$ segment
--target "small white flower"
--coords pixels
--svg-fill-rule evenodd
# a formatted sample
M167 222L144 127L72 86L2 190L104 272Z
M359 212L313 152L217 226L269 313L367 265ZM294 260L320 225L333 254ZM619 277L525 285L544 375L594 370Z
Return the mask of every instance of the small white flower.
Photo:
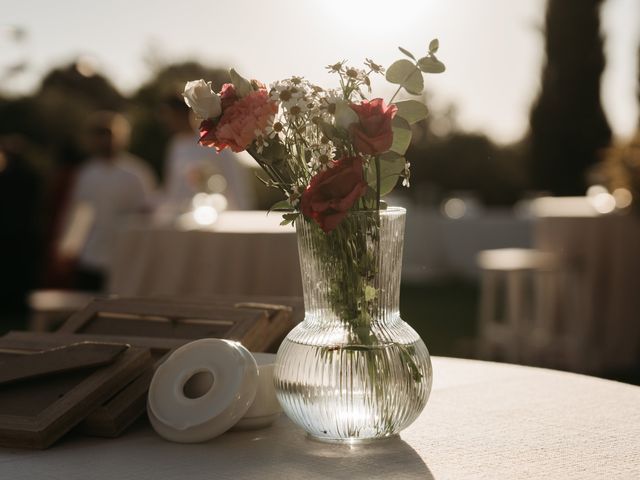
M303 97L299 97L301 98L291 99L287 104L283 103L284 108L288 115L296 117L304 114L309 111L309 101Z
M347 78L349 78L360 81L364 81L364 80L367 76L366 72L365 70L352 67L347 67L345 71L345 74Z
M196 81L191 81L186 84L184 90L183 95L185 102L194 112L197 117L201 119L217 118L222 113L220 97L212 90L211 82L206 82L201 79Z
M264 148L269 146L267 139L262 131L258 129L257 128L254 132L255 137L256 137L254 141L256 148L257 153L262 153Z
M283 134L284 127L282 123L280 121L276 121L267 126L264 133L267 137L272 139L277 137L280 138Z

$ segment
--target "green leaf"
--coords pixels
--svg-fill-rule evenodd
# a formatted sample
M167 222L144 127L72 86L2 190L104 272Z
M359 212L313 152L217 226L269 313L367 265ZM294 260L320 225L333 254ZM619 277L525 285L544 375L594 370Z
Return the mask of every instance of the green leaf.
M435 74L445 72L445 65L436 58L436 57L432 55L418 59L418 67L422 72Z
M380 158L380 175L381 179L380 186L380 196L386 195L394 189L401 175L404 171L405 165L405 158L402 156L396 156L390 160L384 160L382 155ZM371 161L366 173L367 182L370 188L374 190L376 189L376 167L375 162Z
M404 59L395 62L387 69L386 76L387 81L391 83L400 85L408 92L415 95L422 93L424 87L424 83L421 71L415 64L408 60Z
M278 202L274 204L269 208L268 212L275 211L292 211L294 207L290 204L289 200L285 199Z
M397 116L399 116L406 120L409 124L413 124L427 117L428 113L427 107L421 102L414 100L409 100L407 101L397 102L396 105L398 108Z
M237 73L234 69L230 69L230 76L238 97L243 97L247 95L253 91L251 84L249 81Z
M404 155L411 142L412 132L408 121L401 117L397 116L392 120L393 142L390 150L397 154Z
M439 41L437 38L432 40L431 41L428 48L430 53L434 54L437 53L437 52L439 48Z
M401 52L407 56L415 61L416 61L416 59L414 55L412 53L405 49L401 47L398 47Z
M391 162L403 157L403 155L395 152L393 151L389 151L379 155L380 160L383 161Z
M287 225L295 222L299 214L297 213L287 213L283 215L283 221L279 224L282 225Z

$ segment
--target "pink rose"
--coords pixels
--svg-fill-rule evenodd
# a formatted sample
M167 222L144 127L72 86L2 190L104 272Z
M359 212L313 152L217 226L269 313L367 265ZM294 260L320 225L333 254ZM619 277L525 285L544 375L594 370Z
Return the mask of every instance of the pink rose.
M367 185L363 176L363 162L361 156L347 157L332 162L332 167L315 175L302 195L300 206L302 213L307 217L317 222L325 233L329 233L337 227L347 215L354 203L366 193Z
M215 148L219 151L227 147L236 152L244 151L256 138L256 131L262 131L269 125L277 111L277 105L270 100L266 90L259 90L250 93L244 97L237 99L229 107L223 109L223 113L215 129Z
M370 101L363 100L360 104L351 104L350 107L355 111L359 118L359 122L351 124L349 128L355 148L362 153L374 155L388 151L392 145L393 141L392 120L397 112L397 108L394 104L385 107L384 100L377 98Z

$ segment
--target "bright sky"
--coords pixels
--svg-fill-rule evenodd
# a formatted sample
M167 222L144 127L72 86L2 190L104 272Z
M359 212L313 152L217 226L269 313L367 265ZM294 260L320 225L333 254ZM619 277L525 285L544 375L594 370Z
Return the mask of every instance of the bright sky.
M444 75L428 77L432 108L443 108L450 103L456 104L460 126L467 130L485 132L501 143L519 139L527 129L529 108L538 91L543 51L544 0L225 0L113 0L98 2L83 0L44 1L40 0L0 0L0 25L24 27L29 35L21 45L13 45L0 37L0 68L21 57L29 58L29 70L0 87L14 93L28 92L36 86L43 73L53 66L70 61L79 55L88 55L125 93L133 90L151 74L146 59L153 53L171 62L189 58L212 64L236 67L243 75L269 82L297 73L329 87L332 78L325 73L324 66L341 59L349 59L355 64L368 57L386 66L399 57L398 44L421 55L432 37L440 38L440 56L448 68ZM637 50L640 39L640 2L636 0L607 0L603 17L608 63L603 85L603 100L612 127L619 137L629 137L636 127L638 112L635 89L637 84ZM377 94L388 97L388 87L381 81Z

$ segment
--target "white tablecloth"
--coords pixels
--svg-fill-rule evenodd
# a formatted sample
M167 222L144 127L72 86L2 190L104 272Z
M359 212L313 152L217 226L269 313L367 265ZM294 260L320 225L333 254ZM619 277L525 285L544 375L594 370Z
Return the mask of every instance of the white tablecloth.
M589 354L599 370L623 369L636 366L640 363L640 295L638 287L640 280L640 219L634 216L613 216L547 217L538 219L535 226L535 248L558 255L567 269L572 272L573 285L579 297L576 307L566 313L578 319L580 332L588 341Z
M115 248L109 282L109 292L125 296L168 295L253 294L267 295L297 296L302 294L302 290L295 230L290 226L280 226L281 216L275 213L257 212L226 212L221 215L217 223L206 229L190 229L171 226L157 226L151 225L131 226L120 232Z
M169 443L157 437L149 427L140 425L119 439L71 438L46 451L35 451L0 449L0 477L15 480L51 479L78 480L244 479L439 479L622 479L627 480L640 478L640 387L573 374L504 364L434 357L434 388L427 407L415 423L401 434L401 438L354 447L322 444L307 439L301 430L283 416L269 429L244 432L229 432L208 443L191 445Z

